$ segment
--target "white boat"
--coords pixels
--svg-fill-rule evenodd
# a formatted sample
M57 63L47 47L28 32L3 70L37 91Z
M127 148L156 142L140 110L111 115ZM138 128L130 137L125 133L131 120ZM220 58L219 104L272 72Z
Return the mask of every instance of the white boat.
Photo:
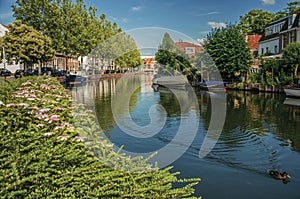
M285 92L287 96L292 97L296 97L300 98L300 87L290 86L285 86L284 88L283 86L284 92Z
M300 99L292 98L286 98L284 102L284 104L289 105L296 106L300 106Z
M157 85L167 87L183 87L189 84L189 83L186 77L182 75L176 76L167 76L156 74L153 79L152 81L153 85Z

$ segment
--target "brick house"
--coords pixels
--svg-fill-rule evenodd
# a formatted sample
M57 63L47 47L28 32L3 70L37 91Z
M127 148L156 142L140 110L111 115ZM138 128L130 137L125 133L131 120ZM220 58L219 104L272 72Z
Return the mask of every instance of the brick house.
M284 48L289 44L293 42L299 42L300 44L300 29L299 31L300 25L300 9L293 13L295 14L289 16L286 18L286 22L282 28L279 35L279 53L281 53Z
M248 47L250 48L250 52L253 57L256 57L258 54L258 44L262 36L263 35L247 35L246 38L247 44L248 42Z
M271 23L265 28L265 32L259 42L259 50L258 54L260 55L264 55L266 54L272 57L281 57L282 50L289 44L293 42L299 42L300 44L300 9L295 12L295 13L288 16L279 20L275 21Z
M185 42L181 41L179 42L175 42L174 45L175 46L181 50L182 51L186 53L190 58L195 56L196 53L200 53L204 51L204 47L199 45L188 42Z
M66 61L67 61L66 57L63 54L59 53L55 53L55 55L51 61L43 64L45 66L53 67L54 68L60 70L68 70L77 71L79 67L79 62L77 57L68 57L68 65Z
M249 49L250 47L250 52L252 56L250 72L257 72L259 68L260 62L260 60L256 57L258 56L258 52L259 44L258 44L262 36L263 35L247 35L246 37L246 41L248 44Z

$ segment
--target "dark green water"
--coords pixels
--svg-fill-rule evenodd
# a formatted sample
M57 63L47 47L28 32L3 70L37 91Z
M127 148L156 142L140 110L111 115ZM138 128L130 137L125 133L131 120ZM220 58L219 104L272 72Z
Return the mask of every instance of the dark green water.
M172 142L179 130L180 122L191 119L191 124L197 120L198 124L195 136L191 142L183 138L175 145L183 148L187 147L180 158L172 162L173 171L181 171L180 177L199 177L203 180L196 187L196 195L208 199L228 198L233 199L248 198L275 199L284 198L293 199L300 198L300 99L286 99L284 95L244 92L226 91L226 117L224 127L215 147L205 158L199 158L199 151L210 123L212 106L211 97L215 93L195 90L197 101L199 107L195 108L188 105L190 94L183 91L177 96L165 89L155 92L151 86L151 76L135 76L133 82L123 79L121 84L116 84L117 79L107 79L96 82L90 83L83 87L72 89L73 97L79 101L86 104L95 110L100 125L108 139L117 146L124 146L124 150L141 154L157 151ZM151 136L141 136L131 135L116 124L116 119L126 121L130 116L135 123L143 128L151 123L150 111L153 115L154 121L163 123L163 127ZM267 170L276 170L288 172L292 178L287 184L272 178L268 175ZM123 92L134 84L135 88L133 92ZM124 109L125 104L129 104L129 109ZM156 105L162 105L163 109ZM115 113L112 109L116 109Z

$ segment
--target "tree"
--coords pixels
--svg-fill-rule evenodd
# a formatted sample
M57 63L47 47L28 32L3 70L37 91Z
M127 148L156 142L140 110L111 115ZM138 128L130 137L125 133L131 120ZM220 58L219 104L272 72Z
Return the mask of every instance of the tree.
M138 52L136 44L135 42L130 36L125 34L126 33L120 33L117 35L118 39L116 44L118 44L114 50L116 54L115 64L121 66L119 67L124 68L135 67L141 65L141 60L139 50Z
M111 22L107 20L104 14L97 18L96 14L97 10L96 8L92 7L87 8L83 0L76 0L75 2L71 0L17 0L15 5L13 5L14 16L18 19L22 20L25 24L32 26L36 29L52 39L52 45L56 52L63 53L66 57L75 56L75 57L88 55L91 50L97 46L97 44L120 32L121 30L116 23L111 24Z
M282 54L283 59L286 64L285 65L287 69L294 72L294 78L298 78L298 69L300 62L300 44L295 42L288 45L288 46L283 49Z
M240 21L237 27L246 35L253 35L257 34L262 35L267 24L268 24L274 20L276 16L274 13L267 12L260 9L258 10L251 10L245 15L240 17Z
M3 38L5 46L6 52L9 58L14 59L18 62L19 61L23 62L26 66L30 66L35 63L43 62L48 61L54 56L54 52L51 46L51 39L48 37L43 35L32 27L22 24L21 20L15 20L9 28L11 31L7 34Z
M287 6L284 10L287 14L288 15L292 14L297 10L300 8L300 2L298 1L293 1L288 3L287 2Z
M223 78L233 79L237 76L244 76L248 71L250 65L250 61L251 57L247 42L246 42L244 37L240 31L234 26L230 26L222 29L218 29L212 32L208 35L207 40L204 45L207 52L212 58L219 70Z
M174 70L182 71L186 68L190 68L191 66L187 56L181 51L176 47L174 46L174 42L168 33L165 33L163 38L162 43L159 47L159 51L155 54L155 58L158 62L159 63L165 66L166 66L167 69Z

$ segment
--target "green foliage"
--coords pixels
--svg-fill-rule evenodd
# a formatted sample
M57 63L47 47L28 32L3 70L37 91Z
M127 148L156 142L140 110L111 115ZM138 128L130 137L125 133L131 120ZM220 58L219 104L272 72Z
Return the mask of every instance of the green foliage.
M298 1L292 1L287 3L287 7L283 9L276 13L276 15L277 15L275 20L277 20L292 14L300 8L300 2Z
M222 29L213 30L208 36L207 40L204 45L207 52L211 57L215 64L219 70L223 78L228 79L234 79L237 75L241 75L241 76L245 75L248 71L250 64L251 57L247 42L245 40L241 32L234 26L230 26Z
M13 5L14 16L19 19L24 23L35 28L37 30L50 37L53 41L52 45L56 52L63 53L67 56L85 56L100 42L121 31L114 22L114 25L106 19L105 15L101 15L98 19L96 13L97 12L96 8L92 7L87 8L83 0L76 0L75 2L71 0L17 0L15 5Z
M179 180L175 177L178 173L171 174L168 168L161 170L154 168L147 164L147 160L140 157L131 158L114 151L111 144L99 137L99 130L96 125L94 115L82 105L74 105L66 90L53 78L45 76L18 79L11 82L7 81L2 83L0 91L0 176L0 195L6 198L181 198L190 196L193 192L193 187L200 179ZM185 184L182 188L172 188L173 182Z
M295 42L290 44L286 47L283 49L282 54L283 59L285 63L285 65L284 65L287 71L293 71L294 73L294 78L297 78L298 76L298 69L300 62L300 44Z
M284 67L284 62L283 60L271 59L264 59L266 60L262 60L262 65L258 73L251 73L250 78L252 83L259 83L267 85L283 85L287 84L292 83L293 79L291 74L292 74L288 68Z
M54 52L51 46L51 38L44 36L40 33L31 27L24 24L19 20L16 20L10 27L10 32L3 37L3 39L5 46L6 52L9 58L13 58L17 61L21 61L27 65L31 65L40 61L44 62L50 60L54 56Z
M162 43L159 47L158 51L155 55L155 59L156 59L158 63L162 64L168 71L176 70L178 71L182 71L187 68L191 68L191 64L189 61L187 56L181 51L176 47L174 46L174 42L168 33L165 33L163 38Z
M240 16L240 21L236 28L240 29L245 35L253 35L257 34L262 35L266 26L275 19L276 15L276 14L264 11L260 9L258 10L251 10L246 14L244 16Z

